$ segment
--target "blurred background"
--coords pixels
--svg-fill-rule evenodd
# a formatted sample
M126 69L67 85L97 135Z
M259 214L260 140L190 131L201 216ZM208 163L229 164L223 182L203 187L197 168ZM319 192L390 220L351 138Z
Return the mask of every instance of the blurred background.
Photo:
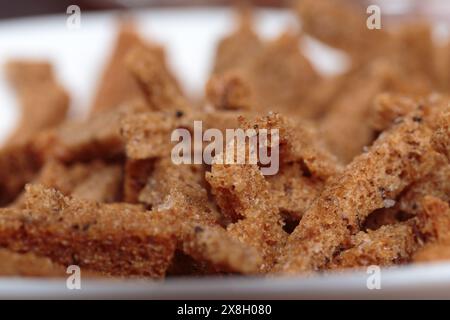
M258 8L255 17L257 31L264 38L274 38L286 29L298 27L299 20L288 8L294 0L75 0L18 0L12 1L0 0L0 72L4 63L11 59L30 59L47 60L51 62L61 82L72 94L70 114L77 116L86 115L102 71L107 62L114 44L117 28L118 17L124 11L129 11L135 20L143 37L165 47L169 65L180 81L186 93L193 97L201 96L213 62L217 42L236 27L232 7L238 3L247 2ZM435 26L439 37L445 38L449 35L450 15L450 0L344 0L364 6L371 4L381 5L384 23L414 19L418 16L426 16ZM346 67L346 56L305 36L301 49L305 55L314 65L319 72L330 75L342 72ZM0 143L6 132L12 130L19 116L15 96L4 77L4 72L0 73ZM78 5L81 10L81 28L71 31L66 27L67 9L71 5Z
M65 12L66 8L70 5L75 4L79 6L82 10L91 11L115 9L135 8L140 7L165 7L169 6L173 7L180 6L222 6L229 5L237 1L227 0L81 0L77 1L69 0L22 0L18 1L0 1L0 17L1 19L25 16ZM247 2L249 2L256 6L273 7L277 7L282 6L285 1L281 0L252 0Z
M0 19L65 12L67 7L74 4L79 6L82 11L116 10L133 8L164 7L170 7L229 6L242 1L234 0L80 0L76 1L70 0L20 0L16 1L0 1ZM381 4L388 13L392 15L403 15L406 11L410 14L415 12L432 16L433 18L450 21L450 0L347 0L351 2L357 2L363 4ZM258 7L277 8L289 5L293 1L287 0L247 0L246 2Z
M103 69L107 63L115 44L118 21L125 11L135 21L141 36L147 40L164 46L169 66L178 78L186 94L192 97L201 96L213 62L217 41L233 30L235 25L233 5L243 1L216 0L51 0L18 0L14 1L0 1L0 106L0 143L14 127L20 115L17 98L4 75L3 65L13 59L39 60L48 61L53 65L58 79L71 94L70 116L79 117L87 114ZM281 0L256 0L247 2L259 8L256 16L257 28L263 37L273 38L288 27L296 26L297 21L291 12L281 6L290 2ZM81 10L81 19L80 28L71 30L66 27L67 9L70 5L78 5Z

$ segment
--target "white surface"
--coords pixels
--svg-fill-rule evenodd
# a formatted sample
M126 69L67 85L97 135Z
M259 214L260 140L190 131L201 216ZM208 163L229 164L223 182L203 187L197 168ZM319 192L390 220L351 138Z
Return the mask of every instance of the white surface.
M323 277L267 279L252 279L235 277L216 279L176 279L165 282L123 282L83 281L80 291L66 289L65 280L0 279L0 298L179 298L334 298L450 298L450 265L408 267L382 271L382 290L368 290L366 284L368 274L356 273ZM0 22L0 65L10 58L48 58L55 64L59 78L69 90L73 98L72 114L85 115L102 68L114 38L115 15L111 13L99 14L82 14L81 29L76 31L66 30L65 15ZM217 40L232 28L232 13L227 10L196 9L185 11L167 10L145 11L136 14L141 32L150 39L158 41L166 46L170 64L188 93L192 95L200 95L208 75ZM11 130L18 115L13 95L0 74L0 140ZM296 23L294 18L287 12L260 11L257 16L258 28L265 37L273 37L286 27ZM339 54L326 51L317 43L307 39L304 49L313 62L325 72L335 72L339 70L338 61L343 61Z
M220 278L186 279L169 279L164 282L150 281L129 281L81 280L81 290L67 290L65 279L50 280L34 279L8 279L0 280L0 299L12 299L16 298L33 299L39 298L78 299L191 299L341 299L450 299L450 264L433 264L402 267L389 270L381 270L381 288L369 290L367 286L368 274L361 272L346 273L337 275L318 276L307 278L248 278L238 277Z

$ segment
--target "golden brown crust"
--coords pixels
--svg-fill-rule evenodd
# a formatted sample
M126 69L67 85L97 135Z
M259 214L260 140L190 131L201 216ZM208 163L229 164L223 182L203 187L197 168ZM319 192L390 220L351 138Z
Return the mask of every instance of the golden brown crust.
M366 7L357 4L342 0L323 0L319 1L313 0L306 0L304 1L298 1L296 8L302 22L302 29L309 34L326 43L334 47L345 50L353 55L358 57L370 54L378 53L383 49L377 46L386 41L387 37L386 32L382 30L368 30L366 22Z
M251 246L244 245L240 239L235 239L227 233L227 231L218 226L210 226L202 224L193 225L189 226L185 225L180 233L181 235L181 247L184 252L200 263L207 263L211 268L217 272L226 272L246 274L257 274L262 262L259 253Z
M214 205L208 198L207 191L201 186L204 174L201 167L192 165L175 165L167 158L155 160L154 170L149 176L145 188L140 192L139 201L173 219L179 248L186 254L193 258L199 264L207 265L209 270L219 272L231 272L247 274L256 273L261 265L261 258L257 251L244 245L231 237L227 233L218 223L221 218Z
M5 69L6 74L8 79L15 88L16 90L20 91L32 86L37 85L43 82L47 82L54 78L54 74L53 67L49 62L45 61L19 60L11 60L6 64Z
M255 108L263 112L278 111L288 114L292 114L296 116L301 115L303 111L303 106L302 102L306 95L317 81L319 77L309 61L304 57L299 48L299 38L297 33L288 31L273 41L266 44L261 52L249 65L247 69L247 74L254 92L256 103ZM304 113L308 114L307 109Z
M275 175L266 177L269 184L270 191L281 213L290 217L298 221L303 215L320 193L324 185L324 181L319 178L310 175L310 172L303 167L301 163L295 162L282 165L279 172Z
M383 131L390 127L395 121L401 121L401 118L418 109L418 101L409 95L395 95L388 93L384 93L375 97L371 114L370 124L373 129L379 132Z
M33 180L39 171L43 162L42 157L32 145L28 144L6 146L0 152L0 205L4 206L13 201L20 193L22 191L25 184Z
M238 72L246 79L253 94L253 109L263 113L271 111L281 111L295 116L316 114L311 110L305 110L302 102L319 78L318 74L299 49L299 38L297 32L289 30L273 41L265 42L259 39L253 30L251 18L247 11L241 13L241 24L237 31L221 41L218 47L213 75L217 77L222 77L228 72Z
M141 276L158 278L163 277L172 257L175 245L169 224L136 206L123 204L100 204L90 201L67 198L57 191L37 186L27 186L27 192L25 196L26 210L3 209L0 218L0 245L15 251L26 252L31 252L51 258L55 262L66 265L74 264L109 275L122 276Z
M70 195L73 191L75 187L81 183L92 173L98 168L98 164L93 165L79 164L75 164L71 166L67 166L56 160L48 160L40 171L39 176L35 179L34 183L40 184L48 188L56 189L65 195Z
M250 10L245 9L238 12L238 28L233 33L221 40L217 47L215 60L213 70L213 74L221 74L232 69L237 69L246 68L251 61L260 53L263 46L262 41L253 29L253 22Z
M27 253L23 254L4 249L0 249L0 276L10 276L33 277L67 277L66 269L61 265L56 264L47 258L37 256L31 253Z
M405 191L398 200L398 209L404 212L413 215L415 215L422 211L421 202L425 196L433 196L439 198L444 201L450 201L450 165L440 159L436 163L435 168L427 175L413 184L408 188Z
M146 159L140 160L127 159L124 170L123 201L129 203L138 203L139 193L144 187L147 182L148 177L153 170L154 161Z
M147 110L148 107L140 101L134 101L117 108L96 113L86 121L68 121L54 129L43 132L37 136L34 142L37 148L43 152L46 158L54 158L65 163L73 163L79 161L88 161L96 159L103 159L108 160L123 156L125 147L121 133L121 122L127 113L138 113Z
M269 113L268 116L263 117L252 120L247 120L241 116L240 121L240 126L244 129L255 129L257 133L262 129L279 129L279 134L280 146L279 150L280 154L280 165L279 172L275 175L266 177L274 201L282 214L294 219L298 220L309 207L322 190L324 184L326 180L337 173L341 169L334 156L331 155L321 144L317 134L311 127L303 123L297 124L278 114Z
M421 204L418 208L417 213L417 217L405 223L394 223L387 225L381 227L375 231L361 232L353 236L350 244L351 248L342 252L333 259L330 268L357 267L371 265L385 266L407 262L412 258L417 262L435 261L448 259L448 249L450 236L450 211L447 202L441 200L433 196L419 196L418 194L417 199L421 200Z
M126 142L126 153L128 158L135 160L140 160L152 158L168 156L170 155L171 142L171 133L180 125L178 119L172 116L162 112L146 112L148 113L136 114L131 114L123 119L121 125L121 133Z
M445 155L450 161L450 101L449 99L447 110L439 120L437 128L433 135L432 140L433 147L438 151Z
M401 64L405 71L411 75L419 75L433 86L436 84L436 75L433 66L433 51L434 47L433 38L433 25L423 20L410 23L406 23L391 31L391 40L393 44L391 50L386 52L386 56L391 56L391 59L397 63Z
M378 209L369 214L364 222L363 227L364 230L378 230L380 227L388 225L393 225L411 218L411 216L405 213L401 212L398 208L397 204L393 199L391 202L392 207Z
M204 129L213 128L219 129L223 134L226 132L226 129L234 129L239 128L239 116L245 115L250 116L255 114L251 111L239 111L229 110L225 111L219 110L215 111L205 110L194 115L198 120L202 120L203 126Z
M373 265L382 266L389 266L409 262L411 255L419 246L416 239L412 223L399 223L397 224L383 226L374 231L370 230L366 232L362 231L353 236L350 241L351 248L343 251L334 258L330 266L331 269L349 268L353 268Z
M65 195L69 195L73 192L74 188L87 178L90 173L92 173L94 168L99 166L91 166L83 164L76 164L72 166L67 166L57 160L51 159L45 163L32 181L33 183L40 184L48 188L56 189ZM15 200L12 205L15 207L24 207L24 198L25 192L22 192Z
M240 127L245 130L248 129L254 129L258 132L261 129L269 130L274 129L279 129L279 141L280 163L302 162L310 174L319 178L325 180L340 170L340 166L335 157L323 146L317 133L314 129L306 123L296 123L277 113L269 113L267 116L259 117L255 119L247 119L243 117L239 118Z
M154 48L154 50L163 50L151 44L146 43L142 40L137 32L136 27L132 20L123 20L120 24L114 48L107 64L100 79L91 109L91 115L99 111L117 107L126 102L138 98L144 98L138 84L129 71L125 63L125 58L129 51L136 46L148 46Z
M432 167L433 161L429 159L433 152L430 145L431 130L426 126L411 119L406 119L403 123L396 126L381 135L368 152L355 158L344 170L329 181L319 197L305 214L299 225L290 236L279 263L275 270L280 273L293 273L313 271L322 268L339 248L350 240L351 235L357 233L366 217L373 211L386 206L384 201L396 198L408 185L426 175Z
M104 203L109 203L116 202L120 199L122 183L122 168L118 165L108 165L104 166L100 165L90 176L81 183L75 187L71 195L75 198L82 199Z
M27 114L19 131L0 154L0 205L10 205L0 211L0 274L49 276L61 273L68 264L78 264L86 274L106 276L163 278L167 275L285 274L310 273L372 265L389 266L410 262L446 259L450 250L449 172L449 97L445 95L448 76L438 68L448 69L446 50L433 43L430 25L417 22L375 30L367 30L365 8L342 0L303 0L298 2L298 11L303 20L303 31L345 51L351 66L342 74L330 77L320 75L314 68L308 40L297 30L289 29L274 40L261 40L253 28L249 10L241 8L239 28L219 44L213 72L205 89L205 97L197 103L188 100L166 63L163 48L142 40L130 20L122 23L114 51L104 72L89 118L85 121L63 121L67 107L67 95L57 83L49 63L16 62L9 65L7 71ZM227 150L215 150L213 164L175 164L171 157L174 129L185 129L193 137L195 121L202 121L202 129L240 129L251 135L246 141L258 141L268 129L277 129L279 133L279 169L274 175L264 176L266 165L261 157L249 163L250 153L246 152L244 164L230 164L221 160L237 160ZM267 143L260 141L258 147L268 147L271 156L275 156L277 135L269 131ZM237 138L224 136L226 147ZM192 139L190 151L200 151ZM250 151L239 144L238 152Z
M450 211L448 202L442 200L433 196L425 196L422 200L422 209L417 218L417 223L419 231L427 242L444 242L448 239L450 239Z
M332 105L329 111L322 120L320 124L321 132L323 133L329 148L342 162L348 163L357 155L363 152L364 147L370 146L375 138L376 133L371 126L371 117L373 101L378 94L387 91L405 93L424 94L428 94L428 86L417 80L412 76L404 72L399 65L387 59L377 59L355 73L350 80L353 85L343 93L339 97Z
M68 266L61 265L54 262L48 258L36 255L32 253L19 253L6 249L0 249L0 276L5 277L30 277L37 278L35 277L56 278L64 278L64 280L71 275L73 271L67 270ZM90 270L80 269L80 275L84 278L105 278L105 275Z
M417 252L414 257L413 261L416 263L437 262L450 260L450 243L435 243L433 244L427 245Z
M253 99L253 94L251 86L243 72L235 71L228 71L227 73L212 76L207 83L205 91L206 98L216 110L247 110L255 107L255 103Z
M378 132L382 132L388 128L394 123L401 122L404 117L411 114L415 114L418 121L425 121L428 125L434 129L441 123L445 123L445 114L442 118L442 113L450 103L449 97L435 93L429 95L415 94L402 94L384 93L377 96L374 100L373 107L371 113L371 127Z
M41 130L53 127L59 124L65 119L69 106L69 97L66 91L57 81L51 66L48 62L26 61L17 60L9 62L6 67L6 73L18 96L19 103L21 106L22 115L16 130L7 141L8 145L25 143Z
M179 86L174 77L170 72L161 57L159 52L149 48L144 48L139 46L134 48L127 54L126 61L128 68L138 82L151 109L159 111L174 112L184 112L189 109L189 103L183 95Z
M100 161L95 161L91 163L77 163L73 165L67 165L55 160L49 160L44 165L37 176L33 179L33 183L42 185L48 188L55 189L65 195L71 195L77 198L101 202L113 202L118 200L121 192L122 175L122 171L119 165L108 165ZM24 193L14 201L14 207L23 207L24 203Z
M450 41L449 39L445 45L445 43L441 45L439 44L435 45L434 50L434 56L433 56L435 75L436 73L437 82L441 90L444 92L450 93Z
M396 65L400 65L408 75L419 75L430 83L436 83L436 75L433 64L433 51L432 26L422 21L415 21L411 23L403 23L399 25L385 27L384 22L382 29L370 29L367 24L369 16L366 11L367 7L359 3L342 0L308 0L298 1L297 11L301 19L302 29L307 33L332 46L343 50L352 57L352 66L358 68L377 58L383 57L388 59ZM383 19L388 20L389 16Z
M223 215L235 223L230 224L227 228L228 233L233 237L255 249L259 252L263 259L263 263L260 267L261 272L267 272L275 262L277 256L287 237L286 232L282 229L283 223L277 207L273 200L269 191L269 185L259 170L258 165L242 164L223 164L213 163L210 173L207 173L206 178L208 182L211 186L211 190ZM222 157L227 156L222 154L217 157Z
M310 118L320 123L320 121L327 113L334 102L340 98L340 96L346 93L350 84L353 84L349 80L352 72L346 72L346 73L333 76L325 77L320 78L309 90L302 102L303 107L302 114L304 113L305 117Z
M427 262L445 260L449 260L450 234L450 210L448 202L443 201L438 198L431 196L427 196L423 198L422 205L422 210L417 219L418 221L418 228L426 244L423 248L416 253L413 258L415 262Z
M140 192L139 201L151 207L159 206L166 201L166 198L177 197L181 194L188 197L190 196L194 198L191 202L200 206L207 211L212 211L207 209L209 206L207 199L206 191L202 187L204 184L204 169L202 165L188 165L186 164L174 165L168 157L154 160L153 170L147 178L144 188Z

